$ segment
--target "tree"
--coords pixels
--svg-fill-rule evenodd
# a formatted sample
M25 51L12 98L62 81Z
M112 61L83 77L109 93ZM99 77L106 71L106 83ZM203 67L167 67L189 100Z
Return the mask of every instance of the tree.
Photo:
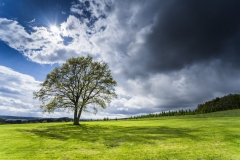
M40 90L33 92L33 98L41 101L42 103L40 107L42 108L43 112L47 112L51 113L60 108L73 110L74 114L74 125L78 125L82 111L88 111L87 108L91 103L91 107L96 114L98 108L105 109L112 99L117 97L114 87L118 84L113 78L111 72L106 62L102 62L93 61L91 56L86 57L70 58L61 66L56 68L50 73L46 77L45 81L39 85L41 86Z

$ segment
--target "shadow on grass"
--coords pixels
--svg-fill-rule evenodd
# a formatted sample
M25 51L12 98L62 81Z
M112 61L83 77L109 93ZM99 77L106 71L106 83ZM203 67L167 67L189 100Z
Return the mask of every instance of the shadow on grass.
M29 129L24 129L18 130L21 132L33 134L43 138L54 139L65 141L69 139L75 139L83 142L85 141L94 143L99 142L104 144L109 147L115 147L120 145L125 142L140 143L148 144L155 143L156 140L163 140L171 138L184 138L196 141L200 139L196 136L191 135L192 132L197 132L194 130L183 128L172 128L164 126L158 127L152 127L146 126L148 127L137 126L129 127L113 126L91 125L82 124L78 126L76 126L69 124L62 124L64 125L52 126L47 126L43 128Z

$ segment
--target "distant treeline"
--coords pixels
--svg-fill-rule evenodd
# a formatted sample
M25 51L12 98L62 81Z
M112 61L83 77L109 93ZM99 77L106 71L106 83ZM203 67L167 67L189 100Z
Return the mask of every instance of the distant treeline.
M29 123L41 123L56 122L69 122L73 120L74 119L66 117L63 117L59 118L47 118L31 119L8 119L0 118L0 124L14 124Z
M210 101L208 101L203 104L198 104L198 106L196 110L196 112L201 113L207 113L219 111L229 110L236 109L240 109L240 95L238 94L230 94L226 96L220 98L218 97Z
M240 109L240 94L230 94L226 96L220 98L218 97L210 101L208 101L203 104L198 104L197 109L193 110L188 110L170 111L163 111L160 113L153 114L153 113L145 115L134 116L132 117L126 118L129 119L148 118L158 117L171 116L178 116L191 115L207 113L219 111L229 110L236 109Z
M145 115L133 116L129 117L129 119L133 119L144 118L150 118L159 117L172 116L176 116L191 115L195 115L196 113L196 111L188 110L179 110L177 111L163 111L159 113L153 113Z
M0 124L5 124L6 122L6 120L2 118L0 118Z
M133 119L148 118L164 117L167 116L179 116L188 115L192 115L199 114L194 110L195 111L189 110L179 110L177 111L163 111L160 113L154 113L143 115L132 116L127 118L116 118L112 119L107 117L103 118L103 121L118 120L129 120ZM94 121L96 121L95 119ZM97 121L99 121L98 119Z

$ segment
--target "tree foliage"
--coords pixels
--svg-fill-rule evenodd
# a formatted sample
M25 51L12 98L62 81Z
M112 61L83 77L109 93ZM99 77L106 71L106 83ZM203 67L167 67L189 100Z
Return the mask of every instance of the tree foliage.
M199 113L206 113L220 111L236 109L240 109L240 95L238 94L230 94L226 96L220 98L218 97L210 101L208 101L202 104L198 104L198 106L196 110Z
M57 109L61 108L66 109L71 109L74 113L74 124L79 124L79 120L82 113L82 111L90 111L86 108L91 105L91 107L94 111L96 113L99 108L105 109L110 102L113 98L117 97L114 88L118 83L112 78L111 71L106 63L102 62L93 61L91 56L86 57L70 58L61 66L56 68L50 73L46 77L45 81L39 85L41 86L40 90L33 93L35 99L39 99L42 103L40 107L42 108L43 112L53 112Z

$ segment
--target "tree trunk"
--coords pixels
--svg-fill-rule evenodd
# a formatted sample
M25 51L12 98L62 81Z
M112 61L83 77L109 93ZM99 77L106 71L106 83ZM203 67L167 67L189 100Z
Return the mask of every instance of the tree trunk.
M77 110L78 112L77 108L77 106L74 111L74 120L73 125L79 125L79 119L77 115Z
M83 106L81 106L81 107L78 114L77 119L80 120L80 117L82 112Z

